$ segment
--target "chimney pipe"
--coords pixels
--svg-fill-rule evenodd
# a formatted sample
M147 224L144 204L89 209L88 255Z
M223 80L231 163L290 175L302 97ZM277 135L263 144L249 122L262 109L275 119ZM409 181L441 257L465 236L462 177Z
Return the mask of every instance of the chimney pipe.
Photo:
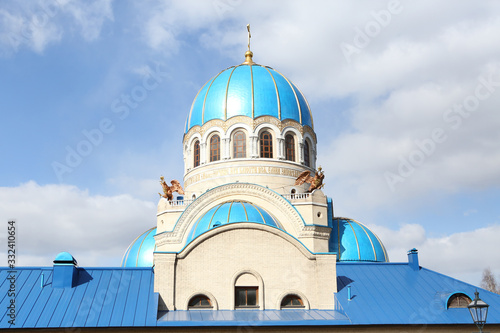
M71 288L77 285L78 275L77 262L72 255L67 252L60 252L56 257L54 261L53 271L52 288Z
M415 248L414 248L409 251L408 252L408 263L411 268L415 271L417 271L420 269L418 257L418 250Z

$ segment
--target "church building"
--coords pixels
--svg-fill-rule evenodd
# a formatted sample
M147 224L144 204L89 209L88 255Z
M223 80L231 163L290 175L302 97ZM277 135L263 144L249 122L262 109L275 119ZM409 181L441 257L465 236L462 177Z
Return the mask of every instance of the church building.
M162 178L163 193L158 203L156 224L135 239L125 252L120 267L80 267L70 253L61 251L49 267L22 267L16 269L15 325L11 323L9 268L0 268L0 328L33 331L41 330L60 331L74 330L83 332L115 329L120 331L215 332L243 331L302 332L307 331L338 332L470 332L477 329L467 307L475 297L476 290L489 307L485 331L500 332L500 296L420 266L416 249L409 250L407 262L392 263L380 238L365 225L351 218L335 216L333 199L323 193L323 179L328 177L316 163L318 138L309 104L300 89L285 76L273 68L255 63L250 45L242 63L223 70L211 78L198 92L187 114L182 146L184 161L184 177L182 181L173 180L170 185Z

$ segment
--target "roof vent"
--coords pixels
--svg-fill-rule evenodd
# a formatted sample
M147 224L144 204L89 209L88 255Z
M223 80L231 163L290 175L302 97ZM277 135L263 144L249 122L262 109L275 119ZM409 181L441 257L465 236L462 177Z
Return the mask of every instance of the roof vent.
M60 252L56 257L54 261L52 288L71 288L77 285L78 275L77 262L72 255L67 252Z
M417 271L420 269L418 257L418 250L415 248L414 248L409 251L408 252L408 263L411 268L416 271Z

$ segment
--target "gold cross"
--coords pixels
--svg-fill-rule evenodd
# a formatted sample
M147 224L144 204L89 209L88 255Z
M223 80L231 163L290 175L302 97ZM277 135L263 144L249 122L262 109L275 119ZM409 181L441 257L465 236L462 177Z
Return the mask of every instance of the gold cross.
M248 36L248 51L250 51L250 40L251 36L250 29L250 24L247 24Z

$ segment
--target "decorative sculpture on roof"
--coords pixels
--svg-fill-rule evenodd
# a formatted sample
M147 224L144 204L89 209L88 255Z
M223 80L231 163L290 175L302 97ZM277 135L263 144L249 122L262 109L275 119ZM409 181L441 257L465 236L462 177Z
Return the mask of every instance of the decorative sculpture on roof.
M311 184L307 192L311 192L315 190L315 189L319 189L323 188L324 184L323 185L324 173L321 167L319 167L315 174L312 178L309 171L305 171L301 173L298 177L295 182L295 185L301 185L305 183L309 183Z
M160 179L160 184L162 185L164 194L158 193L161 197L165 198L172 202L173 198L173 192L178 192L178 193L183 195L184 193L183 189L179 181L175 180L171 180L171 186L168 186L166 182L165 181L163 176L161 176Z

